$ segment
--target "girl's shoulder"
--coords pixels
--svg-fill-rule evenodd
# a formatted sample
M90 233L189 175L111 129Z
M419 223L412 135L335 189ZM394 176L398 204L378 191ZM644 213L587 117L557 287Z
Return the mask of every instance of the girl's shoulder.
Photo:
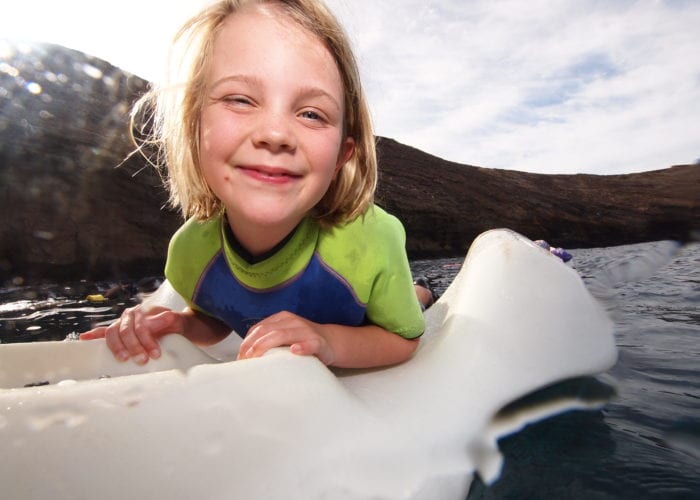
M375 205L362 215L350 222L321 230L318 241L317 250L319 255L333 268L351 271L358 266L367 267L366 272L371 274L380 269L390 266L392 262L405 260L405 233L402 225L398 219L381 208Z
M193 217L187 220L174 234L171 240L173 242L177 242L188 239L194 236L198 237L215 238L219 237L221 226L221 216L217 216L203 221L197 219Z
M196 255L204 253L209 257L212 251L216 251L220 247L221 241L221 216L201 221L191 217L175 232L170 241L169 248L169 254L177 253L182 254Z
M203 221L199 221L193 218L185 222L176 232L171 239L169 245L165 271L166 276L170 281L175 283L193 276L195 280L199 272L206 267L211 260L221 249L221 217L216 217Z
M405 231L402 224L399 219L385 211L384 209L376 205L371 205L367 211L352 221L333 227L330 232L335 238L340 238L361 242L369 240L374 242L386 244L399 244L402 248L405 244Z

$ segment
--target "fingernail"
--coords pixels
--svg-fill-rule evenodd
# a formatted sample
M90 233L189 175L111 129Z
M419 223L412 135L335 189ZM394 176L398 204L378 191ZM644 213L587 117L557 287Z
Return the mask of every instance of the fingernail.
M149 352L151 359L158 359L161 355L161 353L159 349L154 349Z
M129 354L125 351L119 351L117 354L117 356L118 360L123 362L127 360L129 358Z
M134 362L140 365L141 365L145 364L148 358L145 354L139 354L133 357Z

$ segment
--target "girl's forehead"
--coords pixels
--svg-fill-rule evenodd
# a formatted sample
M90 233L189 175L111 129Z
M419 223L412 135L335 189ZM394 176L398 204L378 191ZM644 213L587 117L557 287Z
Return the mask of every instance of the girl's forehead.
M261 25L274 26L277 35L308 45L318 45L325 48L325 45L318 35L304 26L279 4L274 2L269 3L249 4L242 7L237 11L227 16L219 30L219 32L229 29L243 29L248 28L252 31L258 30ZM234 24L234 28L229 27Z
M281 7L274 4L249 5L227 17L220 27L214 40L213 72L227 71L233 66L253 62L262 67L267 61L276 60L282 67L302 64L309 67L309 72L313 74L313 67L322 68L324 73L332 74L334 79L341 79L338 64L332 53L318 35L302 25Z

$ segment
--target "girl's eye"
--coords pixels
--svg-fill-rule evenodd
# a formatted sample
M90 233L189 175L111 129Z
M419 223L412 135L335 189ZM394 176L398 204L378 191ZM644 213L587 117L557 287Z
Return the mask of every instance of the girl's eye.
M301 113L300 114L301 117L308 120L322 122L324 121L324 118L318 113L314 111L310 110L306 110Z
M243 96L237 95L229 95L222 98L225 103L236 105L248 105L253 104L251 100Z

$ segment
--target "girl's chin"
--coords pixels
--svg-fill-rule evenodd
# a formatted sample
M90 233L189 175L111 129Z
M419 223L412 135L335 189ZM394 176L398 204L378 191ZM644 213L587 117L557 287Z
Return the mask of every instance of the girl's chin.
M252 209L249 207L244 211L229 212L232 216L233 220L244 221L249 225L258 226L262 229L268 228L287 227L294 228L305 217L306 213L299 214L295 213L289 213L281 208L275 211L274 207L267 206L259 210Z

